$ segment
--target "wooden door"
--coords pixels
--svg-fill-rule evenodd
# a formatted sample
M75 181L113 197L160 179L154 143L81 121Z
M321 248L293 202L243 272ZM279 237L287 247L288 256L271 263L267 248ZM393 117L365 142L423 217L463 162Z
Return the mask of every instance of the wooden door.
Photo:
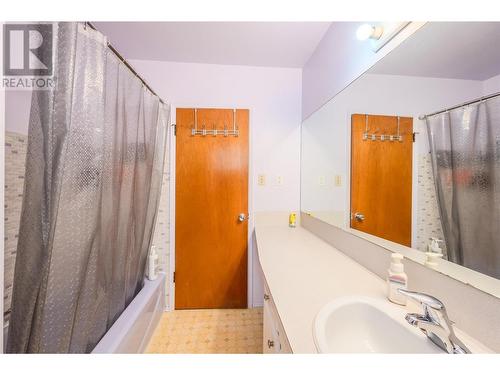
M176 116L176 199L175 246L176 250L175 281L175 309L223 308L247 308L247 242L248 220L238 221L239 213L248 214L248 143L249 111L245 109L237 109L234 114L239 135L191 135L195 117L195 109L177 109ZM197 109L197 128L211 130L215 128L220 130L233 128L233 109Z
M401 142L396 140L390 141L384 136L397 134L398 122L398 116L389 116L353 114L351 120L351 227L358 230L411 247L412 178L413 119L408 117L399 117L400 134L402 138ZM369 139L362 138L366 131ZM372 134L376 134L376 140L371 139ZM381 134L385 139L381 140Z

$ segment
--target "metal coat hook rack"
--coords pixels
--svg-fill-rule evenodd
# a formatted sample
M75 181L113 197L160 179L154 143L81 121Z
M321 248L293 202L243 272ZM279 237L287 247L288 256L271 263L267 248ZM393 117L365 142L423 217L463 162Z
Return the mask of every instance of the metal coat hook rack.
M397 120L397 133L395 134L381 134L369 133L368 124L368 115L365 115L365 131L362 136L363 141L364 140L369 140L376 141L378 140L383 141L387 141L391 142L396 141L402 142L403 141L403 137L400 133L400 118L398 115Z
M194 123L193 127L191 131L192 136L200 135L203 136L213 136L222 135L225 137L230 136L239 137L239 130L236 123L236 109L232 109L232 120L233 124L231 129L228 129L226 123L224 123L224 129L217 129L215 124L213 124L213 128L207 129L205 124L203 124L201 129L198 128L198 117L197 110L195 107L194 112Z

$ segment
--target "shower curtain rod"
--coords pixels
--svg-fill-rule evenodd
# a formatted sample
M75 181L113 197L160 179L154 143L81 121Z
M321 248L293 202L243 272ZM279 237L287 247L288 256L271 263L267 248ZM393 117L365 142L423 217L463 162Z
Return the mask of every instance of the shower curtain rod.
M500 92L499 92L492 94L481 97L480 98L465 102L461 104L442 110L430 114L424 115L422 115L417 118L420 120L425 120L426 118L452 110L465 106L479 102L490 99L495 97L500 96Z
M107 46L116 56L119 60L123 62L126 67L136 76L153 95L157 97L162 104L166 104L165 103L162 99L146 82L136 71L120 53L108 42L107 41ZM90 22L85 20L84 25L88 26L94 30L99 32L99 30Z

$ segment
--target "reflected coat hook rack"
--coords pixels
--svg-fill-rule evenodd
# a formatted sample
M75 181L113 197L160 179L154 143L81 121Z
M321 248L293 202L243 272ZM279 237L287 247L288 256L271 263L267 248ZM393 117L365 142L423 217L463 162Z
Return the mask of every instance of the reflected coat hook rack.
M364 140L370 140L374 141L378 140L383 141L397 141L401 142L403 141L403 137L400 133L400 118L398 115L397 120L397 133L395 134L382 134L380 135L373 133L370 134L368 131L368 115L365 115L365 131L362 136L363 141Z
M205 136L213 136L222 135L225 137L230 136L239 137L239 130L236 123L236 109L232 109L232 120L233 124L232 129L228 129L226 123L224 123L224 129L217 129L214 123L213 128L209 129L206 128L205 124L203 124L201 129L198 129L198 117L197 110L195 107L194 112L194 124L191 130L191 135L194 136L198 135Z

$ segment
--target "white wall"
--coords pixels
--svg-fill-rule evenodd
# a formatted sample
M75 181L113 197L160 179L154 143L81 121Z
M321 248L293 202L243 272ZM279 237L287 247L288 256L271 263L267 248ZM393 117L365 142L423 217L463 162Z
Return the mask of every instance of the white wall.
M302 104L302 118L305 119L327 102L347 86L355 79L425 24L418 22L413 22L376 53L372 51L370 39L362 42L356 39L356 30L364 22L334 22L327 31L313 54L304 67L302 82L303 87Z
M236 66L134 60L130 62L160 96L174 107L195 107L248 108L250 112L250 163L251 193L250 208L251 213L266 211L298 211L300 196L300 134L301 112L301 69ZM249 249L253 260L250 271L252 275L253 283L249 292L253 297L253 306L261 305L263 293L255 249ZM266 186L257 186L257 174L266 174ZM276 180L279 175L283 178L283 185L277 185ZM253 232L253 219L249 229Z
M500 75L496 75L498 76L491 77L483 82L483 90L482 95L487 95L494 94L500 92Z

